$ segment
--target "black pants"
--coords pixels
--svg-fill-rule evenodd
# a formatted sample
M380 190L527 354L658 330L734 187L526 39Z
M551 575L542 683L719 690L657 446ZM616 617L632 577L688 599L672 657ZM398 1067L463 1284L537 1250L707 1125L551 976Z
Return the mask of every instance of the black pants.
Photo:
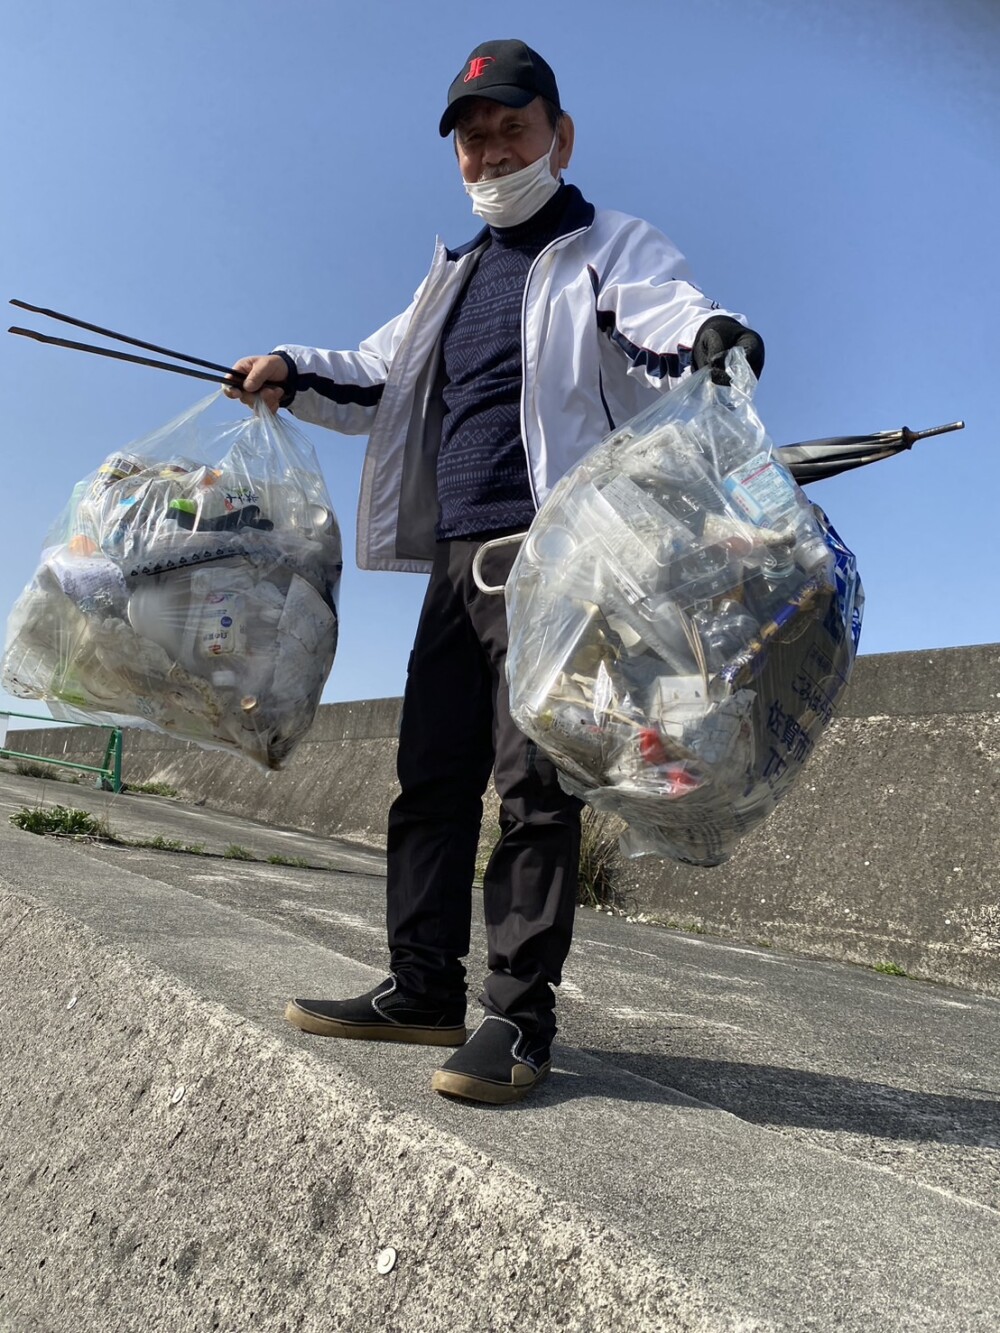
M470 572L479 541L439 542L408 668L397 764L401 793L390 809L388 828L388 937L393 971L403 992L445 1002L465 994L465 969L460 960L469 952L472 890L484 792L492 769L501 804L500 836L484 876L489 973L481 1000L487 1011L510 1017L529 1033L551 1040L555 1032L553 991L570 946L577 890L581 802L560 790L554 765L515 727L510 717L505 667L507 632L504 598L478 592ZM517 551L514 547L492 553L483 564L487 583L504 582Z

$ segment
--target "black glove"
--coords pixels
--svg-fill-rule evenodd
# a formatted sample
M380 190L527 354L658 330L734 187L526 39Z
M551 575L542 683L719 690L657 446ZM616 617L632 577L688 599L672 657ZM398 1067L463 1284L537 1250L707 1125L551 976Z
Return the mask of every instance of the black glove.
M730 316L719 315L710 317L699 327L692 350L692 364L696 371L710 364L712 368L712 381L717 384L727 385L731 382L724 368L725 353L731 348L737 346L743 349L751 369L758 381L762 372L765 358L764 343L759 334L745 327Z

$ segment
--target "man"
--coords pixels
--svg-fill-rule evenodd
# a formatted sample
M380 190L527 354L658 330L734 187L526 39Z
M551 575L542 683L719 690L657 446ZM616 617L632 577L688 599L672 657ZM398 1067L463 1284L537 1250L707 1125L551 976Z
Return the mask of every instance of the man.
M369 433L357 524L360 568L431 571L407 676L398 752L399 795L388 816L387 916L392 975L367 995L347 1000L293 1000L285 1016L311 1034L460 1047L433 1076L432 1087L443 1094L496 1104L520 1099L547 1074L555 1031L554 994L570 944L577 888L580 802L561 791L554 766L510 721L504 665L507 642L504 599L478 594L470 568L483 541L525 529L555 482L610 430L678 382L691 366L718 362L728 347L740 342L757 374L763 363L762 340L694 287L682 256L665 237L642 221L595 208L559 174L570 163L575 131L547 62L519 40L478 45L451 84L439 133L451 134L464 185L486 226L472 242L451 252L439 243L430 272L407 310L351 353L292 346L238 362L244 402L259 390L272 407L286 406L298 417L345 433ZM489 972L481 998L486 1017L466 1044L464 959L469 947L472 884L485 789L492 768L501 802L500 836L483 877ZM514 558L495 553L486 581L503 582Z

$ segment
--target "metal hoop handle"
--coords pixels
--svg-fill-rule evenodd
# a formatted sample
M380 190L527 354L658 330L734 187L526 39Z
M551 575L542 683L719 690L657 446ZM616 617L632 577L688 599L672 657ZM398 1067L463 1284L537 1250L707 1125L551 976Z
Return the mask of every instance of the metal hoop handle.
M519 545L527 535L527 531L512 534L485 542L481 545L474 558L472 570L474 581L479 591L487 595L502 595L505 590L505 584L491 585L485 583L482 574L482 562L486 555L494 550L503 548L512 545Z

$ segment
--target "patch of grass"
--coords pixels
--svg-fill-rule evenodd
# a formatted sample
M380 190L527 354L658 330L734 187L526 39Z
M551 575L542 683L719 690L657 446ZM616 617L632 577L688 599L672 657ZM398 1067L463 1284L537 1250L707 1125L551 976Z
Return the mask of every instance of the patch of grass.
M624 912L625 896L619 885L618 869L620 864L618 846L618 839L622 825L611 816L594 811L591 807L585 805L581 818L581 843L577 902L581 905L614 912ZM481 844L477 856L474 882L481 887L493 851L499 838L498 833L492 845Z
M623 897L618 884L619 853L618 848L619 827L607 814L585 807L581 819L581 844L579 874L578 902L583 905L621 910L623 906Z
M130 783L123 785L123 791L130 793L148 794L167 797L176 797L178 793L177 789L166 783L158 782L147 782L143 783Z
M47 835L98 840L124 847L186 853L192 855L219 855L207 852L205 843L186 844L182 840L156 835L148 839L126 839L112 832L105 819L95 817L84 811L57 805L46 809L25 807L9 817L12 824L24 830L42 836ZM272 864L314 869L319 869L304 857L288 857L277 854L265 858L238 844L230 844L222 854L224 858L257 863L266 860Z
M48 835L92 839L118 843L121 839L112 833L105 819L95 817L85 811L57 805L46 809L40 808L31 809L24 807L10 817L10 822L21 829L42 836Z
M202 855L206 854L205 844L187 844L178 839L167 838L162 835L157 835L148 839L128 840L126 845L134 848L171 851L195 855Z
M481 842L478 848L477 853L474 876L474 884L482 888L486 870L493 851L499 838L499 831L495 829L493 842L488 844Z
M58 776L57 770L50 765L40 762L22 760L15 760L15 772L19 775L44 780L55 780Z
M903 977L908 977L909 975L902 967L892 962L885 961L874 964L872 970L884 975Z

